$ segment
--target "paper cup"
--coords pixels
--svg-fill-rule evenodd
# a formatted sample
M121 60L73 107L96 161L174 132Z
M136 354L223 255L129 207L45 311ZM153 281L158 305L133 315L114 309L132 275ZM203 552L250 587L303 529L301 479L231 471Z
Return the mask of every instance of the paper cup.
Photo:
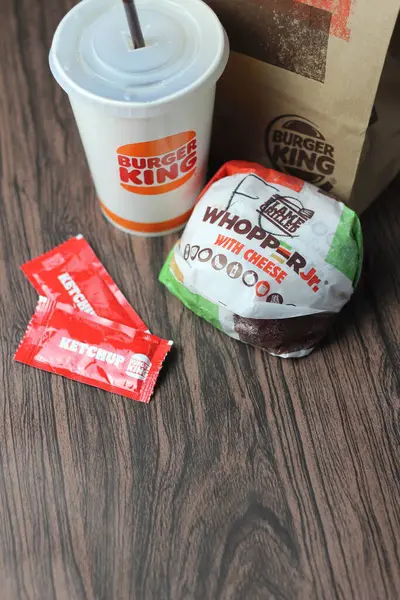
M68 94L81 136L103 214L117 227L131 234L150 236L162 235L180 229L187 222L197 197L204 184L208 158L216 84L226 66L230 48L224 30L214 12L200 0L138 0L137 6L146 44L145 49L133 50L122 0L84 0L75 6L66 16L57 29L50 53L50 64L54 77Z

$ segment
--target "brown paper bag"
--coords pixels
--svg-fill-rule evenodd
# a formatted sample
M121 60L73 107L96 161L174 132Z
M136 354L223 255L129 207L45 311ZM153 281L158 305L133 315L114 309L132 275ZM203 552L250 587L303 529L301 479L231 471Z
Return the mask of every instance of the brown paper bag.
M400 0L386 0L380 3L369 0L206 0L219 16L227 31L233 52L226 72L220 83L217 99L213 152L217 160L243 159L256 161L307 180L345 201L359 212L363 211L400 169L400 64L389 60L378 95L377 90L392 32L400 6Z

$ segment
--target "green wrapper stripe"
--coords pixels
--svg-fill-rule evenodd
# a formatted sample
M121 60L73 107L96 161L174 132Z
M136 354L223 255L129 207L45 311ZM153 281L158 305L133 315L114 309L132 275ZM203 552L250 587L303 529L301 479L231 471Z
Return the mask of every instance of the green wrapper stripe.
M355 213L344 205L339 224L332 242L331 247L326 258L326 262L334 267L343 274L356 286L360 277L363 259L363 238L361 226L359 219Z
M183 304L197 315L205 319L218 329L222 329L219 317L219 306L201 296L191 292L181 283L175 277L170 268L170 264L174 253L174 248L170 253L160 273L159 278L160 282L164 284L170 292L178 298Z

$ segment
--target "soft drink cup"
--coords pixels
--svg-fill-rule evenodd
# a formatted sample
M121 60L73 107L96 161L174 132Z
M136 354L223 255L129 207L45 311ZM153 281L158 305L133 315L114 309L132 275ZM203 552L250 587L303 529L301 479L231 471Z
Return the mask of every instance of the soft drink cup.
M216 85L225 68L229 53L227 36L215 13L202 0L137 0L137 7L147 47L137 49L133 48L122 0L82 0L66 15L56 31L50 53L50 66L55 79L68 94L80 133L103 214L117 227L131 234L150 236L162 235L180 229L187 222L197 197L204 184L207 168Z

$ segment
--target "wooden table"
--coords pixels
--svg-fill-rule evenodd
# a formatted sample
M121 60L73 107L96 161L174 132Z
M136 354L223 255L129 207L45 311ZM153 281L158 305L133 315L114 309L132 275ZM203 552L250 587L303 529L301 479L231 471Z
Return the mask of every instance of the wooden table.
M363 218L367 250L367 272L358 295L342 315L324 347L306 360L285 362L231 340L191 314L157 282L157 275L176 236L152 240L129 237L105 223L100 215L67 98L51 78L47 65L48 44L57 23L72 1L2 0L0 11L0 146L0 287L1 404L0 411L0 600L207 600L328 599L393 600L400 596L399 422L400 400L400 178ZM153 332L176 340L176 353L167 363L152 404L146 406L14 363L11 359L35 306L36 294L19 270L20 264L81 231Z

